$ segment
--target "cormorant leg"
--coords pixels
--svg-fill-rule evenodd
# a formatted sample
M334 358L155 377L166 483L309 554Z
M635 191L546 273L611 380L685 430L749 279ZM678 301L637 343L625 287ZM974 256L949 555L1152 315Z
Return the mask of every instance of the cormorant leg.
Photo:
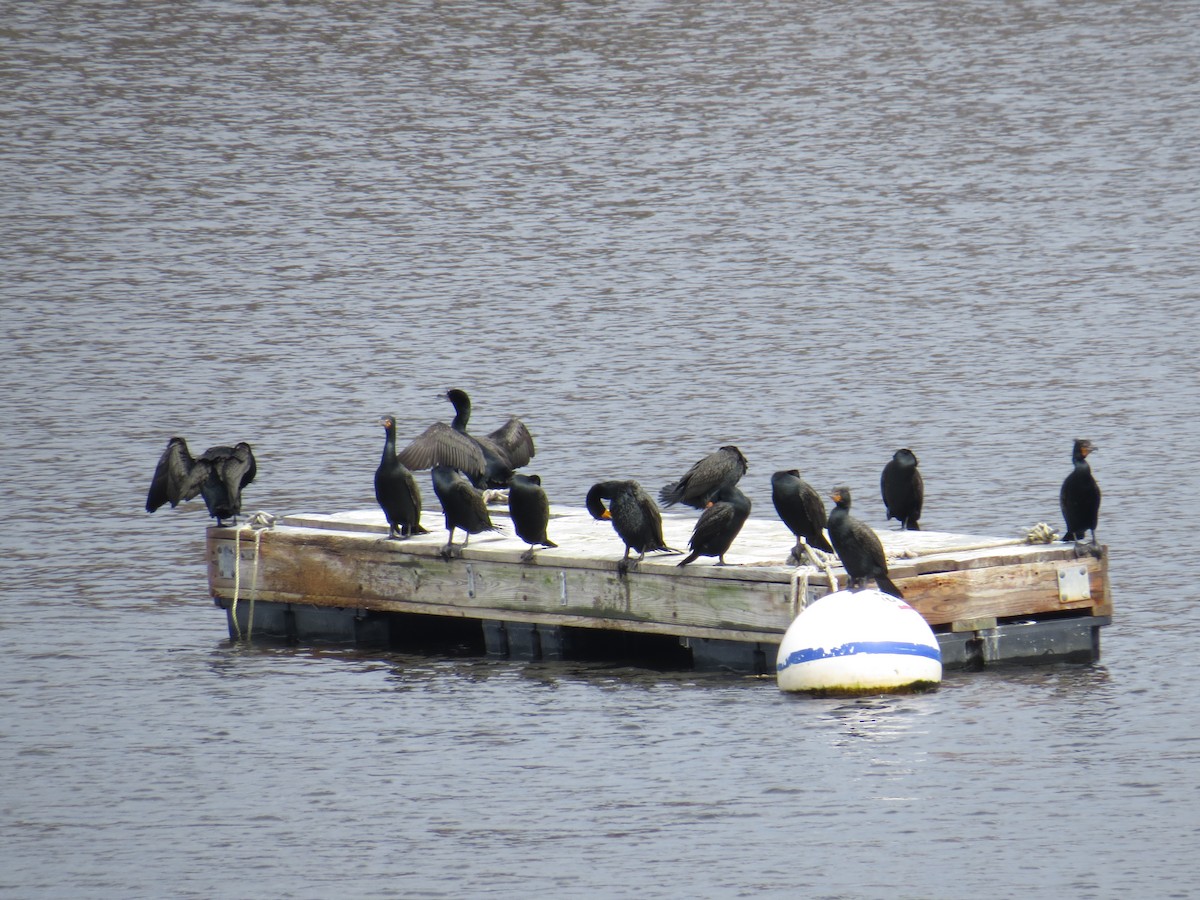
M627 574L629 566L629 553L630 549L629 545L626 545L624 554L621 560L617 564L617 570L619 575L623 577Z

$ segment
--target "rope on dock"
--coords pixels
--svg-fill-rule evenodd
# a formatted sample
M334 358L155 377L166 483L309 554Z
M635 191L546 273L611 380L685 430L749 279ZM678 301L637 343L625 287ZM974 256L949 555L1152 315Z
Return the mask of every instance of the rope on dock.
M829 554L812 548L806 541L803 544L806 554L814 566L820 568L824 573L827 579L831 593L838 591L837 579L833 572L830 560L834 557Z
M238 641L243 638L237 616L237 608L240 592L240 539L243 531L249 529L254 537L254 545L253 566L251 579L250 608L247 627L246 640L251 640L252 633L259 567L261 536L263 530L273 528L277 517L263 511L257 511L248 522L235 529L234 590L230 611Z
M793 619L807 606L809 582L811 576L824 574L831 592L836 592L838 588L836 576L834 575L830 561L831 555L813 548L805 540L800 539L797 544L802 547L805 554L810 561L810 565L797 565L791 576L791 614Z
M1040 522L1028 529L1024 538L1024 542L1029 544L1040 543L1050 543L1059 540L1059 536L1050 525L1044 522Z
M809 579L810 575L814 574L818 571L812 566L797 566L793 571L791 577L790 613L793 620L807 606Z

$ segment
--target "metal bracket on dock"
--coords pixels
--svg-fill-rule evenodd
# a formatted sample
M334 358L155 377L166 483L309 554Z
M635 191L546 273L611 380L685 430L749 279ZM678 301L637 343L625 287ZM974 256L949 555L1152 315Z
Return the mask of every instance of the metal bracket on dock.
M566 571L560 570L558 574L559 575L560 595L560 601L562 606L568 606L567 583Z
M1091 599L1090 582L1087 566L1079 566L1069 565L1061 567L1057 570L1059 598L1060 603L1067 604Z
M235 577L234 548L227 544L222 544L217 546L216 557L218 571L221 578L231 580Z
M474 598L476 593L475 588L475 576L473 566L469 563L465 566L467 578L467 597Z

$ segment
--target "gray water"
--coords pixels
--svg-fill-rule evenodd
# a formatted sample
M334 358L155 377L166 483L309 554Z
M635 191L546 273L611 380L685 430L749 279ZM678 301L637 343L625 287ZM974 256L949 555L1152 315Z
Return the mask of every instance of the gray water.
M1195 562L1196 452L1200 7L1191 2L778 2L478 3L0 2L0 260L3 498L0 636L0 895L16 897L356 897L571 896L1046 897L1189 896L1200 877ZM248 439L261 466L245 506L281 514L371 508L382 413L396 413L406 435L450 414L439 394L452 385L472 392L479 431L520 413L539 441L535 465L555 503L579 503L593 480L633 476L654 489L719 444L737 442L751 462L743 485L765 517L772 470L797 466L817 485L851 484L860 516L884 528L877 474L896 446L915 449L927 482L926 528L1005 536L1057 515L1073 437L1093 439L1116 612L1098 664L954 674L932 695L836 700L788 698L769 681L609 666L232 645L205 589L202 505L144 514L144 490L167 437L181 433L196 448Z

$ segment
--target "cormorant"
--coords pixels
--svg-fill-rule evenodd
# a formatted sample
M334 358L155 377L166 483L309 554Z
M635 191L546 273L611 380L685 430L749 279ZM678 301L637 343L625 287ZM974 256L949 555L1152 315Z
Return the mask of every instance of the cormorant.
M1063 541L1083 541L1087 532L1091 531L1092 545L1096 544L1095 531L1101 499L1101 491L1091 471L1087 456L1097 449L1088 439L1075 439L1072 452L1073 470L1065 479L1060 490L1060 506L1067 526Z
M532 559L536 545L551 548L559 546L547 538L547 528L549 517L549 502L538 475L513 474L509 485L508 502L509 513L517 535L531 547L521 555L524 560Z
M772 477L772 500L780 518L798 540L789 555L789 562L799 565L802 559L802 546L805 542L810 546L828 553L834 552L823 531L827 521L827 514L818 491L801 478L798 469L776 471Z
M482 492L473 486L464 474L448 466L436 465L432 467L432 481L435 493L442 505L446 526L449 531L448 542L441 554L448 560L454 551L453 532L457 527L467 533L462 546L466 547L471 534L478 534L485 531L499 531L490 518Z
M887 562L882 544L877 534L868 525L850 514L851 494L848 487L840 486L833 489L830 495L836 505L828 517L828 529L832 544L849 578L849 588L861 587L866 578L873 578L881 591L902 599L902 593L889 578Z
M734 485L724 485L713 494L710 502L696 522L689 544L692 552L679 563L679 567L685 566L702 555L719 557L716 565L725 565L724 555L740 531L751 511L751 501Z
M402 462L411 469L423 469L438 465L447 465L466 473L477 487L506 487L514 469L526 465L535 454L533 439L523 422L518 417L510 417L504 425L482 438L467 432L471 411L471 400L465 391L451 388L444 396L454 405L456 414L451 424L436 423L412 441L399 455Z
M594 519L610 519L615 530L626 546L624 555L617 568L622 574L627 570L630 550L637 550L639 555L636 561L640 562L647 552L662 551L672 553L682 552L666 546L662 533L662 522L661 513L653 500L635 480L611 480L593 484L586 497L586 507ZM604 503L605 499L610 502L607 508Z
M389 415L381 418L379 423L385 430L385 440L381 460L375 474L375 495L389 525L388 539L401 539L417 534L430 533L420 523L422 504L421 494L412 473L396 456L396 426L394 416Z
M881 473L881 492L889 520L895 517L901 524L901 530L920 530L919 521L922 509L924 494L923 478L917 467L919 461L910 449L904 448L896 451Z
M172 437L158 462L147 497L146 511L153 512L169 501L171 507L200 495L204 500L210 516L217 519L217 526L224 525L223 519L235 519L241 510L241 491L255 479L256 463L250 444L241 441L233 447L219 446L210 448L194 460L183 437Z
M748 468L747 460L738 448L730 445L722 447L695 463L680 480L666 485L660 490L659 499L665 508L680 502L697 509L704 509L711 498L721 487L736 485Z

